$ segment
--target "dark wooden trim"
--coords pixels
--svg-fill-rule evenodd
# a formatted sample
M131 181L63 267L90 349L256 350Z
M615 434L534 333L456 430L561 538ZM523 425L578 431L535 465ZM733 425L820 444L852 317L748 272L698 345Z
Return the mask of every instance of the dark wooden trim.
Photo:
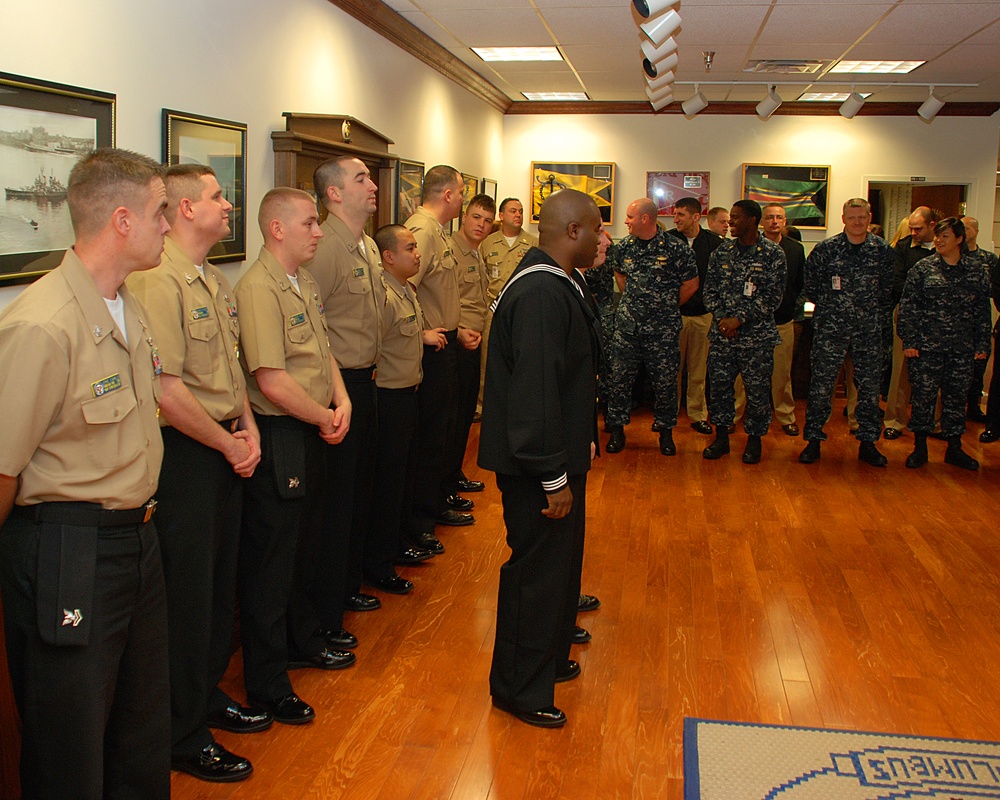
M500 112L505 113L512 102L509 97L426 34L379 0L329 0L330 3L346 12L396 45L457 83Z
M648 102L539 102L519 101L511 103L506 115L627 114L645 114L682 115L681 102L675 102L656 113ZM837 116L841 103L784 102L774 115L801 116ZM952 102L944 106L937 116L989 117L1000 110L1000 102ZM921 103L911 102L867 102L857 116L915 116ZM757 102L717 102L710 103L699 115L754 115Z

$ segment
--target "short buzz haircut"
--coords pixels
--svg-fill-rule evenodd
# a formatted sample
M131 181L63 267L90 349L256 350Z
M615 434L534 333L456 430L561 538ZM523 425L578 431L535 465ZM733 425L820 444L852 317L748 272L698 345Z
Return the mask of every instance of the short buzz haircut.
M466 209L466 213L474 207L477 207L492 215L496 215L496 204L494 199L488 194L481 193L473 196L470 200Z
M935 225L938 221L942 219L942 214L939 210L927 207L918 207L910 214L919 214L925 221L929 225Z
M146 200L150 183L155 179L163 177L163 166L149 157L128 150L113 148L100 148L82 156L71 171L68 182L67 199L74 233L78 238L96 235L109 221L114 210L119 207L134 207Z
M380 255L386 251L395 252L398 245L398 238L400 233L409 230L401 224L387 224L378 229L375 233L373 237L378 249Z
M341 189L345 188L345 179L346 171L343 166L346 161L355 160L355 156L344 155L329 159L320 164L313 173L313 184L317 199L320 203L325 205L329 187L335 186Z
M200 164L177 164L167 168L164 177L167 195L167 208L164 215L172 226L175 221L179 205L183 199L199 200L203 189L201 179L206 176L217 175L211 167Z
M755 201L747 199L735 201L732 207L739 208L748 216L756 219L758 224L762 218L762 210L760 205Z
M453 188L458 184L464 184L461 173L453 167L445 165L436 165L427 171L424 177L423 188L423 200L434 199L442 194L447 190Z
M258 213L258 224L262 234L267 237L271 221L283 218L292 200L298 199L306 201L315 207L315 198L307 192L296 188L283 186L270 189L262 199Z
M720 213L729 213L729 209L719 206L710 208L708 212L708 216L709 220L714 222L717 218Z
M700 215L702 212L702 206L699 200L693 197L683 197L677 201L674 205L675 210L679 209L687 211L693 215L696 214Z
M867 214L871 214L871 207L870 202L863 198L857 197L846 200L843 206L843 213L846 214L849 208L863 208Z
M762 206L762 212L769 208L776 208L781 210L784 215L786 213L783 205L779 203L768 203Z
M502 213L504 212L508 204L512 202L516 202L521 203L520 199L515 197L507 197L500 203L499 208L499 212ZM523 208L523 202L522 205Z

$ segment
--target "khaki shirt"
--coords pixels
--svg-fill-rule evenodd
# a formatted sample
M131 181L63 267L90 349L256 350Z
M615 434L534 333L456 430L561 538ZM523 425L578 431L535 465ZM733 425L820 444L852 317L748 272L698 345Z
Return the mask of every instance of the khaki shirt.
M160 267L143 272L134 273L127 279L127 286L146 307L150 325L155 333L164 373L180 378L212 419L219 421L237 418L243 414L246 386L238 355L239 326L235 295L228 281L219 269L209 264L204 265L205 278L171 238L167 235ZM161 426L169 425L161 416Z
M422 332L424 328L422 312L413 287L408 284L404 286L391 274L383 270L382 278L386 292L386 302L383 315L385 327L382 349L376 372L377 387L389 389L409 388L420 383L422 379L422 365L423 347Z
M282 416L287 415L263 395L253 374L259 368L283 369L303 388L311 399L325 407L329 406L333 395L332 367L323 306L319 296L319 287L309 273L300 268L297 274L301 295L297 292L281 264L266 248L262 247L258 259L238 282L236 288L241 336L241 362L247 375L247 386L252 408L255 413L267 416Z
M324 305L331 349L340 369L359 369L371 366L376 363L382 336L380 311L385 301L385 291L378 274L380 263L377 245L370 237L364 235L364 253L343 221L331 214L321 226L324 236L320 241L313 260L304 265L319 286L319 295Z
M483 258L489 282L488 293L490 304L497 297L518 264L530 248L537 246L537 238L524 230L520 233L513 246L509 246L503 232L499 230L485 238L479 249Z
M26 506L43 502L92 502L108 509L133 509L142 505L156 492L163 449L157 418L159 392L159 356L142 306L122 287L128 343L118 329L104 300L79 257L70 248L59 267L29 286L0 315L0 418L3 429L3 445L0 449L0 474L22 478L15 503Z
M477 248L469 244L462 235L457 234L450 238L456 260L460 297L460 326L480 333L484 331L487 305L486 296L488 280L481 256Z
M421 258L420 272L410 281L417 289L417 295L424 313L425 329L443 328L448 331L457 329L460 319L460 304L457 272L455 258L442 226L431 213L422 206L406 221L406 227L413 232Z

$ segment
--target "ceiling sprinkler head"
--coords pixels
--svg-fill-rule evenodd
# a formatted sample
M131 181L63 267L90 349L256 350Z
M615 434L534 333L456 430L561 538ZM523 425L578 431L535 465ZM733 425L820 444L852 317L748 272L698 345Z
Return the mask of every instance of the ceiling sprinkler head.
M706 72L710 72L712 67L713 60L715 55L715 51L703 51L703 54Z

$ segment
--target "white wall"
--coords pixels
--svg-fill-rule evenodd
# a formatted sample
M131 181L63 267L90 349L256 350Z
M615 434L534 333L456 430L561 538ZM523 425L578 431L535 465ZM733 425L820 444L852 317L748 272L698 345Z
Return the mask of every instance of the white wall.
M502 152L502 115L453 82L402 51L325 0L179 0L166 4L109 0L69 3L64 0L14 0L4 4L0 32L0 71L115 93L117 97L117 145L160 158L162 107L248 123L248 208L255 209L262 195L274 185L270 131L284 129L283 111L353 115L396 142L392 152L427 164L447 163L475 176L499 177ZM260 231L249 225L247 246L251 261L261 245ZM16 287L0 287L0 308L21 290ZM232 266L231 277L242 265Z
M866 195L868 180L924 176L928 179L971 184L968 213L983 220L993 220L1000 112L991 118L939 117L929 124L916 117L858 117L850 121L839 117L774 117L764 122L755 117L702 115L690 120L680 115L546 116L511 116L504 119L504 169L501 188L528 200L531 161L582 162L616 162L616 183L613 236L625 236L624 217L628 203L646 194L646 171L710 171L710 204L727 207L740 198L742 163L807 164L830 165L830 227L827 233L804 231L804 240L819 240L841 230L840 209L845 199Z

